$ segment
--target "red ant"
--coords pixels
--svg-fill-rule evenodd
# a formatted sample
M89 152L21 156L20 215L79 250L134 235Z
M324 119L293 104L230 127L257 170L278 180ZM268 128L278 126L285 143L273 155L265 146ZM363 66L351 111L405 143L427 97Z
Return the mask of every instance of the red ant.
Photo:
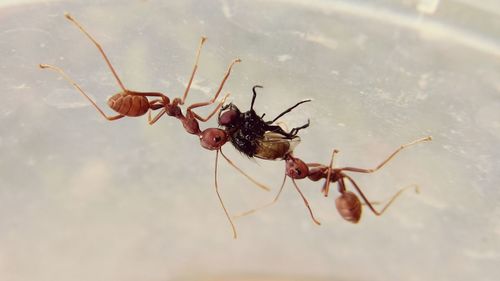
M393 195L383 208L379 212L374 208L372 204L367 198L352 177L345 172L366 173L372 173L377 171L389 162L397 153L406 148L421 142L431 141L433 139L429 136L421 138L406 144L402 145L377 166L371 169L366 169L354 167L347 167L337 168L333 167L333 163L334 157L338 150L333 150L332 156L329 165L325 165L317 163L307 163L289 153L284 158L286 165L284 178L281 186L273 201L265 205L255 209L250 210L234 217L245 216L275 203L278 199L284 187L287 177L290 177L294 186L302 198L307 208L314 223L320 226L320 222L315 218L307 200L294 180L307 178L313 181L325 180L322 191L325 197L329 194L330 183L338 182L338 190L340 195L336 200L336 207L341 216L346 220L353 223L359 222L362 212L362 205L366 204L375 215L380 216L394 201L407 188L403 188ZM349 181L363 200L363 204L356 194L347 190L345 180ZM417 193L419 188L416 188Z
M198 67L199 58L202 47L207 38L202 36L196 55L195 63L187 86L182 98L176 98L171 102L167 96L161 93L153 92L141 92L128 90L121 81L107 56L101 46L70 14L66 13L65 17L71 22L93 42L104 59L121 89L121 91L108 99L108 105L119 114L112 116L107 116L90 97L84 92L82 88L61 69L55 66L40 63L39 67L43 69L50 69L57 72L77 89L98 111L103 117L110 121L116 120L126 116L131 117L141 116L148 112L162 108L161 112L153 118L149 117L149 124L153 124L165 113L170 116L177 117L181 111L179 105L183 105L186 99L192 83L193 79ZM213 104L219 95L229 75L234 64L242 60L236 58L229 66L226 73L223 78L217 91L214 96L210 101L202 103L197 103L190 106L189 109ZM188 117L205 122L219 110L222 105L222 101L209 116L205 118L193 113ZM147 97L157 97L150 102Z
M40 63L39 67L43 69L50 69L57 72L77 89L98 111L103 117L110 121L116 120L126 116L131 117L141 116L148 113L148 120L149 124L153 124L161 118L165 113L180 120L187 132L198 136L202 147L209 150L216 150L215 175L215 187L218 198L223 209L232 227L234 239L237 237L236 230L218 190L217 174L218 156L219 150L228 163L259 187L269 192L269 188L264 185L257 182L244 172L222 153L221 147L228 141L229 137L226 131L218 128L209 128L201 132L198 121L205 122L209 120L222 106L225 100L229 95L228 93L212 112L206 117L202 117L191 110L195 108L207 106L213 104L219 95L229 75L234 64L242 60L236 58L229 66L214 97L208 102L195 103L187 107L185 116L179 106L184 104L197 69L201 48L207 38L202 37L196 55L195 63L186 89L182 98L175 98L171 103L168 97L161 93L131 91L125 88L118 76L114 68L98 42L70 15L66 13L65 17L79 28L95 45L98 49L119 85L122 91L112 96L108 101L108 105L119 114L114 116L108 116L97 105L81 88L76 82L72 79L61 69L55 66ZM153 119L151 116L151 111L161 109L161 110ZM149 102L147 97L159 97Z

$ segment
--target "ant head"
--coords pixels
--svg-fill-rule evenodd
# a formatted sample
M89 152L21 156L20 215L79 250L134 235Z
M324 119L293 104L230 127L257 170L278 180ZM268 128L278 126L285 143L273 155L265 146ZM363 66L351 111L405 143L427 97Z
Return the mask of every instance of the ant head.
M221 148L228 140L228 135L224 130L216 128L211 128L204 130L200 135L200 142L202 147L209 150L217 150Z
M230 104L222 108L221 112L219 113L218 122L220 126L230 127L230 126L235 124L239 120L241 113L238 108L234 105Z
M300 159L289 156L286 160L286 175L293 179L302 179L308 176L309 172L309 169L306 163Z

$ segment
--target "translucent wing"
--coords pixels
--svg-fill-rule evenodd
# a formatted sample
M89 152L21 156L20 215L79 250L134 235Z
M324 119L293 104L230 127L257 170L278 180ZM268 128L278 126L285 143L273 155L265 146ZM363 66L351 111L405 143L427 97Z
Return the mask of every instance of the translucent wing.
M287 154L293 151L296 146L300 143L300 139L298 136L293 138L288 138L281 134L273 132L267 131L262 138L257 140L257 147L254 156L262 159L269 160L280 160L284 158Z

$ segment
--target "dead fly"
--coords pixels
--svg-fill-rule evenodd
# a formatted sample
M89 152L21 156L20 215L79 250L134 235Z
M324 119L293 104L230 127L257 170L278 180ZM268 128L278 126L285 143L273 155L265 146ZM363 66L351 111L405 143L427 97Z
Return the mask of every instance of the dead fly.
M264 114L260 117L253 108L256 97L256 88L262 88L262 86L254 86L252 90L253 94L250 110L242 112L232 103L223 107L219 115L219 124L227 133L231 142L236 149L249 157L255 157L267 160L283 159L287 154L291 152L301 139L296 135L300 130L309 127L309 121L305 124L299 127L294 128L288 132L275 123L278 119L303 103L309 102L312 100L303 100L279 114L277 117L270 121L263 121Z

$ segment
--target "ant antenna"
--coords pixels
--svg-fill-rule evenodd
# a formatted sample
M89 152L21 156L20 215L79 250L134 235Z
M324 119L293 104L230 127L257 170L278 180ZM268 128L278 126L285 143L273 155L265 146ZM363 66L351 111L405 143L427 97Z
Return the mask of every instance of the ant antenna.
M218 197L220 203L229 222L233 232L233 238L236 239L237 239L237 233L236 228L227 209L226 208L221 196L219 192L217 177L218 165L218 160L219 150L217 150L216 155L214 175L215 186L215 190Z
M240 168L231 160L224 154L221 148L219 148L219 150L224 159L234 168L240 173L253 183L258 187L266 191L270 191L270 188L263 184L258 182L246 173Z
M256 208L243 212L233 216L234 220L235 219L249 215L254 213L259 210L266 208L276 203L278 200L284 188L287 177L286 172L285 174L282 183L282 184L277 194L274 199L270 202L266 204Z

